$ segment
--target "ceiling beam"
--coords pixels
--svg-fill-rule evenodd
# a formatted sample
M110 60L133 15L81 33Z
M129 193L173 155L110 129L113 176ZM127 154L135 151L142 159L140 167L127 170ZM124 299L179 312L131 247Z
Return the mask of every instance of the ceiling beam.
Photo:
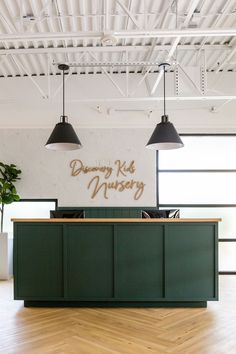
M134 38L138 39L143 38L149 39L158 37L159 38L173 38L180 37L178 38L195 37L213 37L236 36L236 28L207 28L189 29L175 30L177 29L170 30L166 30L162 29L158 30L136 30L116 31L112 34L119 39L126 38ZM91 39L97 39L102 37L104 33L103 32L85 31L78 32L57 32L53 33L49 32L39 33L25 33L3 34L0 35L0 41L8 42L37 41L47 40L49 41L54 40Z
M67 101L70 102L75 102L84 103L97 102L101 103L102 102L130 102L128 103L135 102L152 102L163 101L163 97L143 97L139 96L141 97L131 97L109 98L101 98L77 99L72 99ZM209 95L205 96L201 95L197 96L198 95L194 96L170 96L166 97L167 102L168 101L219 101L236 100L236 95L218 95L214 96Z
M161 28L163 29L166 24L168 17L170 13L170 10L172 5L172 1L169 1L168 5L162 15L161 20L160 19L158 15L159 28ZM146 61L148 61L150 60L152 56L155 51L155 48L157 43L159 39L158 38L154 38L153 40L152 38L152 42L150 50L147 54L145 58ZM143 67L142 72L143 76L145 73L145 67ZM154 27L155 29L155 24Z
M68 53L91 52L104 52L102 53L111 52L127 52L136 51L147 52L151 49L155 51L169 51L172 46L170 45L157 45L153 49L151 45L138 45L134 46L130 45L120 46L114 46L104 47L100 46L94 47L61 47L33 48L27 47L29 48L18 48L0 49L0 55L17 54L41 54L58 53L62 53L66 52ZM204 50L225 51L231 51L232 47L226 44L214 44L208 45L204 45ZM200 50L202 45L184 45L178 44L178 50Z
M165 60L165 62L167 62L168 63L171 59L173 55L180 40L180 37L176 37L178 38L175 38L174 43L173 43L171 48ZM164 70L161 70L158 75L154 84L153 85L151 92L151 94L152 96L155 92L158 86L163 75ZM165 71L165 68L164 69Z
M233 14L233 10L235 3L234 5L234 1L230 0L226 0L228 1L224 2L222 7L211 24L212 29L213 28L217 28L216 26L220 27L221 24L223 24L223 20L224 22L228 15L228 14L232 12ZM201 43L203 47L207 40L207 38L205 38Z
M123 97L125 97L125 93L124 92L120 87L118 84L111 75L102 65L101 67L102 69L105 74L117 89ZM91 59L97 60L97 59L91 52L90 55L93 58Z
M216 28L215 29L211 28L183 29L164 30L164 29L149 31L145 30L141 31L117 31L113 34L118 38L124 38L122 37L131 38L156 38L154 37L163 38L174 38L178 37L182 38L191 37L191 38L196 37L215 37L236 36L236 28Z
M229 62L231 59L236 53L236 46L229 54L225 60L221 62L217 69L215 70L215 74L216 73L220 72L220 69L221 71L225 63Z
M141 26L140 25L133 15L130 11L120 0L116 0L116 1L128 16L136 26L136 27L140 29Z

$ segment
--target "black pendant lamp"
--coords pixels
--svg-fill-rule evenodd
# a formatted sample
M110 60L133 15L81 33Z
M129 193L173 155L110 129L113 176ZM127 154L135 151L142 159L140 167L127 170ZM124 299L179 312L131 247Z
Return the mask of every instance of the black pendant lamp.
M79 149L83 146L82 145L75 131L70 123L68 123L68 117L64 115L65 111L65 85L64 81L65 71L69 69L69 66L65 64L60 64L57 68L63 71L63 114L60 118L60 122L56 124L56 125L51 134L45 146L47 149L61 151L66 151Z
M184 145L174 126L168 119L168 115L166 115L166 109L165 86L165 67L170 65L168 63L164 63L159 65L161 66L159 67L163 67L164 73L163 81L164 83L164 115L162 115L160 123L156 125L156 127L153 133L146 146L147 148L155 150L164 150L175 149L183 147Z

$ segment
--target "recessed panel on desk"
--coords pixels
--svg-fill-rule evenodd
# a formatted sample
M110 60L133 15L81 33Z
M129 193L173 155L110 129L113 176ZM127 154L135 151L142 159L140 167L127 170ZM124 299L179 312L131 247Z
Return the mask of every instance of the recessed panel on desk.
M89 224L81 224L67 225L67 260L68 264L67 271L67 296L70 298L109 298L113 296L113 225Z
M54 224L41 224L33 223L31 224L19 224L17 227L17 237L14 241L16 244L14 250L15 267L14 274L17 280L16 285L16 296L19 298L31 298L36 299L43 298L48 299L63 296L63 270L62 230L62 226Z
M215 266L216 256L214 225L200 225L194 224L194 226L190 224L170 225L166 225L165 239L166 279L165 277L166 291L166 298L185 299L210 299L216 297L215 288L216 271Z
M154 224L151 225L143 224L131 225L117 225L116 256L116 282L115 289L116 297L121 298L133 299L142 298L161 298L163 295L163 226Z

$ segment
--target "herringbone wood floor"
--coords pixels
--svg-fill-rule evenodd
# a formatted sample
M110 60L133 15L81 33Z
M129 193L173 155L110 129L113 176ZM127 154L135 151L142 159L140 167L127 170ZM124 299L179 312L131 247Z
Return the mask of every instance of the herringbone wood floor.
M169 353L192 354L236 354L236 276L220 276L220 301L208 303L208 309L98 309L76 308L23 308L23 301L12 301L12 282L0 282L0 354L116 354L154 354Z

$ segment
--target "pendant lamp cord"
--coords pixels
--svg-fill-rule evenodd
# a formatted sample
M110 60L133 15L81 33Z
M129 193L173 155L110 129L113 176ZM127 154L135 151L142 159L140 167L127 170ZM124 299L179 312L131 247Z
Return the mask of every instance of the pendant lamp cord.
M68 119L66 115L65 117L65 70L69 70L69 66L65 64L59 64L58 67L59 70L62 70L62 114L60 118L60 121L63 123L68 123L67 120Z
M64 80L65 70L63 70L63 121L65 118L65 95Z
M164 88L163 92L164 90L164 117L166 114L166 100L165 95L166 97L165 89L165 85L166 87L165 82L165 64L163 67L164 73L163 82Z

